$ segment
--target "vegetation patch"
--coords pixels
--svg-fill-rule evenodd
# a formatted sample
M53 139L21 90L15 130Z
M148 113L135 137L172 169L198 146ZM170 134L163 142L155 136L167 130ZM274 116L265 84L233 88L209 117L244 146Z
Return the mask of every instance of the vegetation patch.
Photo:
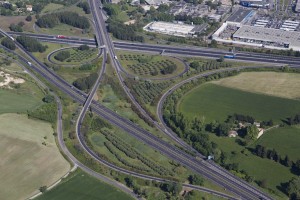
M51 56L50 59L53 60L59 64L75 64L87 62L92 60L96 58L97 54L98 53L96 48L92 48L82 49L79 47L77 48L64 49L59 51L58 51ZM53 55L54 59L52 57Z
M183 71L185 66L182 62L174 58L165 56L144 54L120 52L119 55L120 61L125 68L128 72L134 75L143 77L148 78L153 77L162 78L173 76Z
M194 89L184 97L179 105L179 111L183 113L186 116L193 118L196 116L203 117L206 123L212 122L214 120L222 122L226 120L227 116L236 113L253 116L256 120L268 120L272 119L278 123L290 116L297 113L300 108L300 102L296 100L292 100L283 98L247 92L218 85L209 83Z
M295 99L300 99L300 74L296 73L291 73L269 72L249 72L245 73L242 73L234 77L229 78L225 78L214 82L215 84L245 91L276 96L284 98Z
M6 166L0 168L0 179L6 181L0 184L0 199L25 199L38 192L38 188L45 185L48 186L56 181L66 173L70 166L60 153L56 145L51 126L49 123L28 119L26 115L10 114L2 114L0 117L0 134L1 138L0 143L1 166Z
M300 138L300 128L297 126L290 126L292 127L287 127L277 128L265 133L262 138L261 138L254 144L257 145L261 145L269 149L276 149L277 152L281 155L283 160L286 155L288 155L291 161L295 161L299 159L300 159L300 154L299 156L300 148L299 144Z
M69 177L57 186L51 190L46 192L41 196L35 199L40 200L50 200L55 199L60 200L58 199L71 200L80 200L84 199L95 200L108 200L106 199L115 200L120 200L118 199L126 200L130 200L132 199L129 195L114 187L105 183L104 183L97 179L79 170L74 173L69 175L71 176Z

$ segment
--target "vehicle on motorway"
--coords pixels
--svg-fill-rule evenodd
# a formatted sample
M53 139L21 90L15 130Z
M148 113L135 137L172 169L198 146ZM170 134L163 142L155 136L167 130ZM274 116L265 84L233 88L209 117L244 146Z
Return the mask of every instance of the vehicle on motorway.
M235 58L235 54L228 54L224 55L224 58L234 59Z
M57 38L64 39L66 39L69 38L63 35L57 35Z
M8 37L13 41L16 40L11 36Z
M32 63L31 62L27 62L29 66L32 66Z
M117 56L114 56L114 59L117 60L118 59Z

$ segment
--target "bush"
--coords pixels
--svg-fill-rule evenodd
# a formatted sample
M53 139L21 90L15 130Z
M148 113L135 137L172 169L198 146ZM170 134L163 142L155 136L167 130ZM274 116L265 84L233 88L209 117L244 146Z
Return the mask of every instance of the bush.
M70 52L68 51L61 51L57 53L54 57L55 59L62 62L69 58L70 56Z
M47 103L32 111L30 111L28 112L28 116L34 118L50 122L51 123L55 123L57 118L57 113L56 104L54 103Z
M78 50L85 51L85 50L89 50L89 46L87 45L82 45L78 47Z
M12 23L12 25L11 23L9 27L11 31L18 32L23 32L22 26L18 25L16 25Z
M25 20L29 22L30 21L32 21L32 16L30 15L26 17Z
M83 78L80 78L73 82L73 85L77 88L81 90L84 90L91 89L93 85L97 79L98 78L98 74L97 73L93 73L91 74L87 77Z
M15 50L16 48L15 44L12 40L8 38L4 38L1 42L1 44L11 50Z
M89 5L87 2L79 2L81 3L77 4L77 6L83 9L86 14L90 14L91 12Z

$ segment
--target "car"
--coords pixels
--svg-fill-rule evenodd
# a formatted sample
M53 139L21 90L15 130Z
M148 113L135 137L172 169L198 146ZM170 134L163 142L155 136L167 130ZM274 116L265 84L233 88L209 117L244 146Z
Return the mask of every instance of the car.
M117 60L118 59L117 56L114 56L114 59Z
M32 66L32 63L31 62L27 62L29 66Z

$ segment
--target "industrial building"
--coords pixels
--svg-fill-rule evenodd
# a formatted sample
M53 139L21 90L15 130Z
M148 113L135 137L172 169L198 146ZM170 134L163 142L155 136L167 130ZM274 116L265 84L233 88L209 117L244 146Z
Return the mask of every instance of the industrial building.
M300 22L296 21L285 20L283 24L282 24L280 28L281 30L290 31L295 31L298 27L300 23Z
M245 25L245 26L240 27L233 35L233 40L236 41L250 43L254 44L258 44L263 47L285 48L287 49L300 50L300 32L292 31L287 31L279 29L269 28L257 27Z
M240 0L240 5L247 7L263 8L269 8L270 4L269 2L266 2L266 0Z
M190 25L177 23L161 22L152 22L144 27L144 30L152 32L155 32L164 34L177 36L184 37L193 36L205 30L207 26L206 24L203 24L199 26Z
M296 7L295 5L295 10L296 12L300 12L300 0L297 0Z
M256 11L247 9L245 9L241 8L237 10L225 21L229 24L239 26L252 20L252 18L256 15Z

